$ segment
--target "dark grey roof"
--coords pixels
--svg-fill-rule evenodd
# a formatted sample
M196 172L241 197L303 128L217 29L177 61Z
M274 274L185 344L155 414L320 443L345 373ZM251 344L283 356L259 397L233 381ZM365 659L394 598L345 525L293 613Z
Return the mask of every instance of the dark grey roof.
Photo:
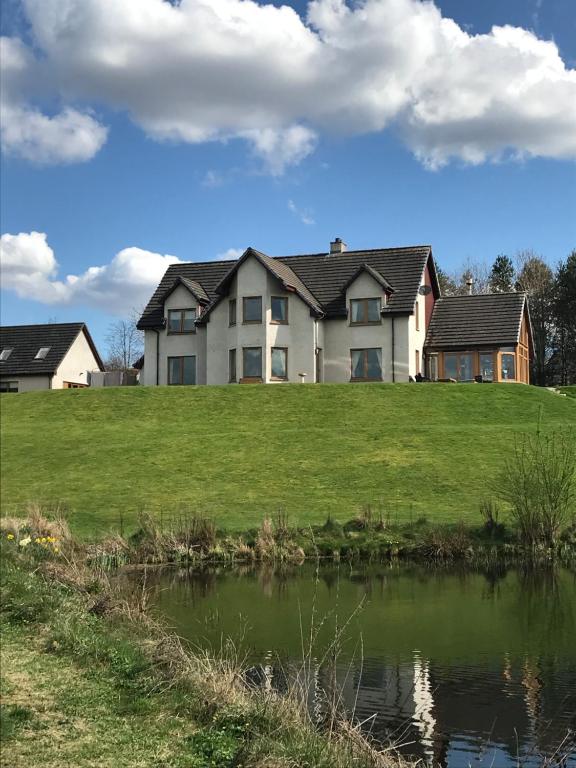
M512 345L518 342L520 329L526 298L525 293L500 293L490 294L467 295L441 298L436 301L427 334L426 346L434 348L443 348L488 345Z
M46 324L0 327L0 349L11 348L12 352L7 360L0 363L0 376L41 375L53 375L78 335L83 331L100 368L104 371L104 366L88 330L86 324L80 323ZM33 359L41 347L50 347L49 351L45 358L40 360Z
M196 281L180 275L174 279L172 284L165 292L162 297L163 302L179 285L183 285L200 303L205 304L211 302L206 292L200 283Z
M346 316L346 305L344 287L366 264L394 289L384 312L412 313L418 289L426 263L431 253L431 246L426 246L367 250L271 257L249 248L284 284L293 288L310 307L312 311L320 311L328 317ZM203 287L211 301L208 311L221 299L217 289L224 291L227 284L226 277L230 277L238 262L225 261L199 263L178 263L169 267L138 323L140 329L163 327L162 295L169 289L176 277L181 276L197 281Z

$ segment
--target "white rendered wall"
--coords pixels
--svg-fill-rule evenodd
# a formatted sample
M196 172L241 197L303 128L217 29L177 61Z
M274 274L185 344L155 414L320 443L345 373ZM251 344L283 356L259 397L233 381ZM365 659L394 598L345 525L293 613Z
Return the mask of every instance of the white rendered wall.
M65 381L76 384L88 384L88 372L97 370L101 370L86 337L85 333L81 331L76 338L55 373L52 380L52 389L59 389L63 387Z
M24 376L20 377L14 376L7 376L1 377L0 381L4 382L6 381L18 383L18 391L21 392L37 391L50 389L50 381L52 377L48 375L40 375L38 376Z

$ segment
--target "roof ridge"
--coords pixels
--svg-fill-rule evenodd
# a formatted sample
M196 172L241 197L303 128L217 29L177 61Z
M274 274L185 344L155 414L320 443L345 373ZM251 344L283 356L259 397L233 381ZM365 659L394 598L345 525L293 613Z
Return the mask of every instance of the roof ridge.
M505 292L498 292L484 293L468 294L468 293L452 295L443 295L439 298L444 299L451 299L474 298L484 297L505 296L526 296L528 292L522 291L509 291Z
M375 253L400 251L407 250L430 249L433 247L429 244L422 244L424 245L402 246L381 248L365 249L347 250L335 253L324 252L293 254L270 257L277 259L285 259L298 258L310 256L342 256Z
M54 328L66 326L84 326L87 324L83 321L73 321L75 322L59 323L45 323L27 324L5 325L0 325L0 330L11 329L36 328Z

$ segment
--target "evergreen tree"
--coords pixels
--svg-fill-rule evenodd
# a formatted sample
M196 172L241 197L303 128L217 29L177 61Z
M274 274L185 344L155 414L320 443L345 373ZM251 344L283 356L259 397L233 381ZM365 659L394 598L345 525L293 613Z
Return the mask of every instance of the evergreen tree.
M555 276L554 315L555 332L554 337L554 348L558 371L558 383L564 385L576 383L576 250L574 250L565 261L560 263Z
M506 255L500 253L495 260L492 266L489 277L489 287L491 292L498 293L512 292L514 289L515 269L511 259Z
M436 271L438 281L442 297L443 296L453 296L458 293L457 286L453 278L447 274L444 270L437 266Z

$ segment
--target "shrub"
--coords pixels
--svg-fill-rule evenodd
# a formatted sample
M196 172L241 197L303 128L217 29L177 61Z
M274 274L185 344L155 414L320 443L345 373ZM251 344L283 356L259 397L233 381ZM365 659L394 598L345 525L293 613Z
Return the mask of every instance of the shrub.
M533 547L543 544L551 548L555 545L563 526L573 518L576 499L575 484L576 460L576 444L574 435L563 433L538 434L515 440L514 449L497 482L496 488L501 498L508 502L517 525L522 542Z

